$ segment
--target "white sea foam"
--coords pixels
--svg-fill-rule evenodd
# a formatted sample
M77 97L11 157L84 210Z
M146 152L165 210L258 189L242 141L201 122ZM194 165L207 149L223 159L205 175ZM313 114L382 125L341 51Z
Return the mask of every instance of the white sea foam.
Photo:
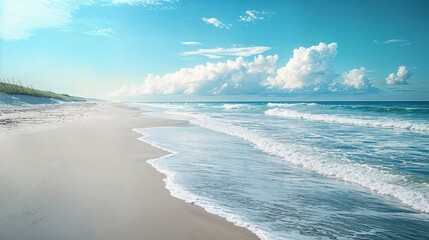
M189 116L194 118L191 123L216 131L240 138L252 144L258 149L268 154L280 157L286 161L329 177L356 184L382 195L393 197L397 199L404 204L414 209L422 212L429 213L429 183L414 183L405 176L382 170L368 165L355 163L348 160L336 157L309 147L288 143L282 143L255 131L228 123L225 119L214 119L204 115L179 112L174 112L174 114L180 114Z
M419 133L429 134L429 124L421 122L411 122L407 120L396 119L390 118L359 118L350 116L330 114L318 114L299 112L299 111L281 108L273 108L265 111L265 115L271 116L288 118L293 119L302 119L312 121L317 121L329 123L350 125L357 126L367 127L382 128L389 128L393 129L409 131Z
M270 107L286 107L297 106L301 105L314 106L318 104L316 103L267 103L267 106Z
M228 109L234 109L247 108L251 108L253 107L247 104L225 104L221 106L223 107L221 108Z
M170 154L158 158L147 160L147 162L159 172L160 172L166 176L164 180L166 189L168 189L171 195L172 196L183 200L188 203L194 204L201 207L206 211L213 214L220 216L239 227L243 227L248 229L258 236L262 240L274 239L275 238L268 233L261 230L256 226L243 220L240 216L237 215L210 203L206 200L188 191L182 186L175 182L175 177L176 173L169 171L161 166L157 161L164 158L172 157L178 153L165 148L147 139L150 136L142 129L133 129L133 131L137 132L143 135L143 136L137 139L149 144L154 147L158 148L170 153Z

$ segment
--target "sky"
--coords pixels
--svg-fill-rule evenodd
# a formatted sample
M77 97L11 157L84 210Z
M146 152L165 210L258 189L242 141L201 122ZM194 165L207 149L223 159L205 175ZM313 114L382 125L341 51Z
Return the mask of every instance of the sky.
M61 0L0 0L0 79L11 79L36 88L86 97L115 100L158 101L188 101L293 100L429 100L429 0L328 0L324 1L308 0L217 0Z

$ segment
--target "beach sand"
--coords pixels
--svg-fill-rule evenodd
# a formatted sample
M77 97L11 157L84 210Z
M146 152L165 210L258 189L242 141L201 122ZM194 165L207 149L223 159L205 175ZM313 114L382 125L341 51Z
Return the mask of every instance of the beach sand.
M136 139L141 136L131 129L138 128L184 124L179 121L141 117L139 111L116 104L98 103L83 107L84 114L77 110L74 114L60 106L49 112L49 121L44 121L48 115L37 109L31 113L25 112L25 116L29 116L30 120L8 124L8 120L0 126L0 239L15 240L80 239L84 240L99 239L125 240L138 239L258 239L255 235L245 228L238 227L220 217L206 212L201 208L172 197L166 189L163 180L164 176L148 164L146 160L159 157L167 153ZM3 111L2 119L15 119ZM42 119L36 124L32 124L32 119Z

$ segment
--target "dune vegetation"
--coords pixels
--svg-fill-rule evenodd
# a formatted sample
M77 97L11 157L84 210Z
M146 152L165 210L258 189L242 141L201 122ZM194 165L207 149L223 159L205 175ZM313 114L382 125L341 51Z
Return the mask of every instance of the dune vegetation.
M49 91L46 91L35 89L32 87L23 86L21 83L17 83L13 80L4 79L0 79L0 93L9 94L24 95L37 97L50 98L65 101L85 101L85 99L80 97L72 96L65 94L61 94Z

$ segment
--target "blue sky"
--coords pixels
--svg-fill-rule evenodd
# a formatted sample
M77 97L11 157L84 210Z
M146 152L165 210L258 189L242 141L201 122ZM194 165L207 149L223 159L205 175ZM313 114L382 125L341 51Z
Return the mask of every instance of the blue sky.
M223 1L159 0L105 0L99 1L49 0L43 1L23 0L5 0L0 2L0 78L12 78L34 87L88 97L112 99L163 100L257 100L265 99L296 100L429 100L429 1L402 0L348 1L339 0L319 1L291 1L233 0Z

